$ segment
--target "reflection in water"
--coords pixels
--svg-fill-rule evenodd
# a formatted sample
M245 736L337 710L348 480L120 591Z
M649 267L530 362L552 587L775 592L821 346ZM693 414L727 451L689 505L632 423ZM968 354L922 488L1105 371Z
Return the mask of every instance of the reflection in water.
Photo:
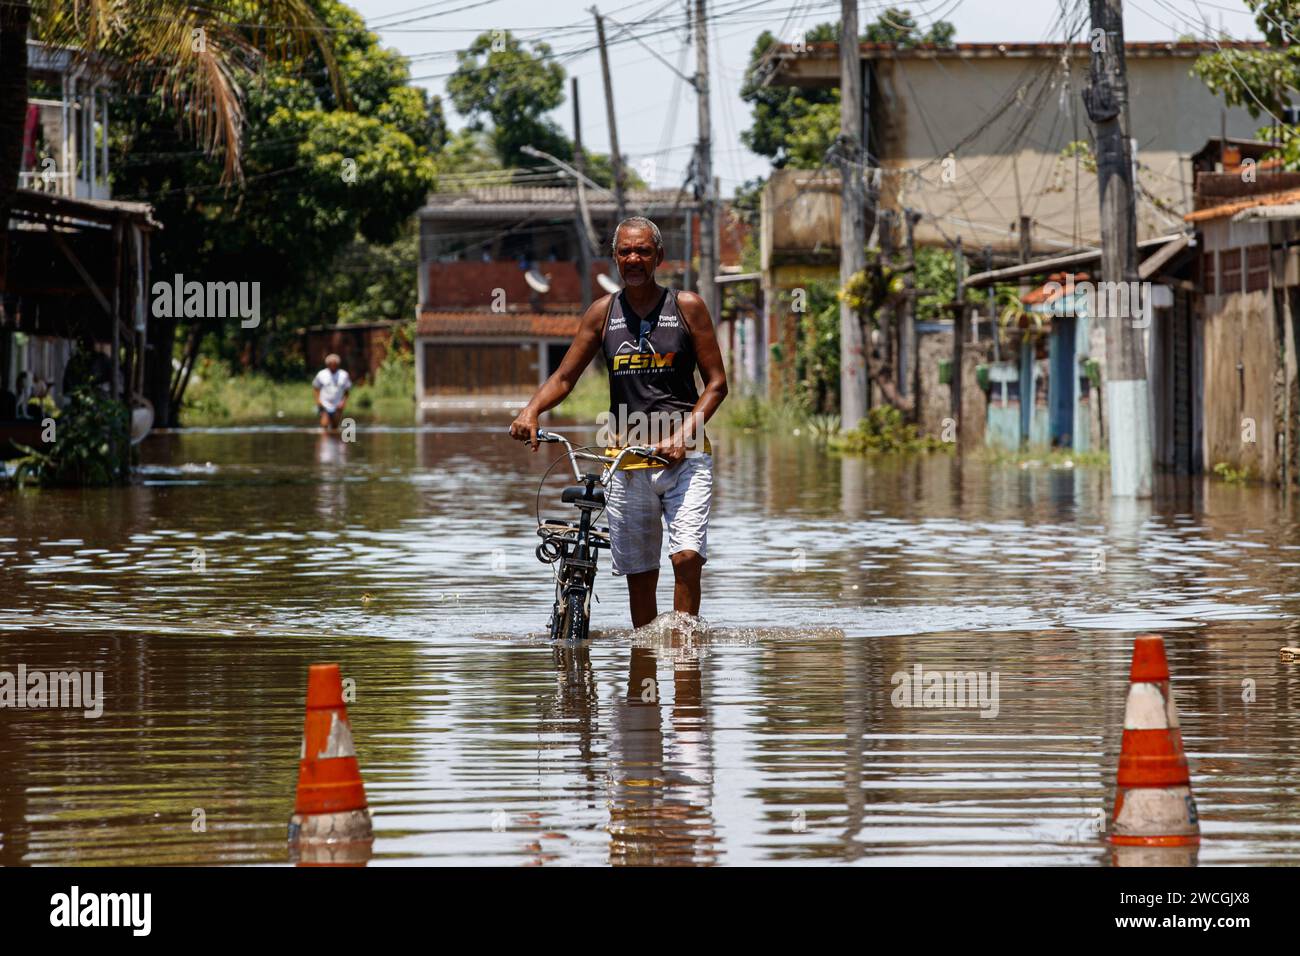
M288 863L284 826L292 807L307 664L338 659L358 690L349 710L376 825L374 860L508 864L1001 863L1136 865L1100 840L1097 814L1111 808L1133 633L1151 628L1165 634L1205 842L1186 863L1294 863L1300 856L1300 811L1294 781L1300 666L1280 663L1276 648L1297 641L1299 542L1294 502L1274 490L1163 478L1152 503L1113 505L1097 470L1001 467L949 458L838 459L805 442L720 434L702 626L673 614L632 633L623 585L602 566L590 645L555 649L542 637L554 585L533 554L536 483L551 460L478 423L411 430L363 428L349 445L306 428L157 435L142 446L144 482L125 489L8 494L0 498L0 669L102 670L106 710L98 721L65 711L0 709L0 863ZM999 674L998 717L984 720L971 710L893 707L891 675L916 668Z
M664 661L654 648L632 646L625 694L616 703L613 730L611 770L614 779L610 799L610 863L633 865L716 862L718 853L712 810L712 782L711 742L703 694L700 661L697 653L672 654ZM673 633L672 648L680 650L684 639L679 631ZM660 666L671 670L671 682L661 679ZM671 689L670 703L663 699Z

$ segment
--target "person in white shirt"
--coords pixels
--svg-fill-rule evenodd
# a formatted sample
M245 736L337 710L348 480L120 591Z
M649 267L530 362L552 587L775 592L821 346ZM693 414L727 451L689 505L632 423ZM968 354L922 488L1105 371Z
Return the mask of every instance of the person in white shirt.
M339 355L331 353L326 358L326 368L318 372L313 382L313 386L321 428L327 430L339 428L341 414L346 404L348 393L352 386L348 373L340 368L341 361Z

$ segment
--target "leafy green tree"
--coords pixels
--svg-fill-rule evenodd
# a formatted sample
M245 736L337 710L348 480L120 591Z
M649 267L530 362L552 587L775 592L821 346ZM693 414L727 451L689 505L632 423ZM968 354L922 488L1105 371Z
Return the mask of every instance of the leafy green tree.
M741 98L752 105L753 124L741 133L742 142L754 153L770 158L774 168L815 168L838 132L839 93L837 89L803 88L771 85L766 82L774 65L771 48L783 42L766 29L759 36L752 50L741 91ZM805 42L833 42L838 36L837 24L823 23L805 32ZM823 136L828 124L833 124L834 131L828 139L819 139L819 131Z
M533 43L530 50L508 31L492 31L478 35L468 48L457 54L458 67L447 83L448 93L457 111L469 119L470 129L488 131L499 159L505 168L527 165L536 161L521 152L525 145L565 158L572 157L572 146L558 126L544 114L562 105L565 70L551 59L551 47L544 42Z
M1199 57L1194 66L1194 72L1229 105L1245 108L1252 117L1281 116L1283 109L1292 104L1292 95L1300 86L1300 48L1295 41L1300 32L1300 7L1292 0L1245 0L1246 5L1255 14L1257 26L1270 45L1270 49L1223 49ZM1288 169L1300 169L1300 129L1293 125L1270 126L1260 131L1262 140L1277 136L1281 141L1280 153Z
M330 80L337 79L332 53L327 44L317 44L320 25L310 0L200 0L3 0L0 4L0 224L8 222L19 179L29 87L28 36L113 64L114 76L127 91L147 90L149 95L170 107L175 125L220 161L218 175L224 184L239 180L244 114L241 80L268 59L299 55L315 44ZM3 287L8 231L0 228L0 283Z
M406 220L403 234L393 243L377 244L358 239L335 258L329 275L320 286L320 301L331 305L336 312L322 316L326 321L344 324L411 320L416 313L418 288L414 278L419 267L418 223L413 216Z
M553 60L550 45L539 41L527 47L508 31L493 30L479 35L467 49L458 53L458 67L448 81L448 91L455 109L468 120L467 128L452 141L450 153L439 164L440 170L455 172L526 167L545 162L522 152L525 145L546 152L565 162L574 161L575 144L547 114L564 103L565 70ZM610 156L584 149L586 176L607 188L613 185L613 168ZM644 188L644 181L630 168L625 168L625 184L630 188ZM490 143L495 156L495 165L485 157L483 146Z
M246 330L237 322L155 319L155 351L168 356L178 325L188 332L181 365L191 366L205 337L218 356L282 374L298 370L293 328L317 318L322 300L319 291L331 280L335 258L360 238L381 245L395 241L434 183L434 154L447 140L440 104L409 84L407 68L399 54L381 48L358 14L337 0L310 0L327 26L327 53L313 52L265 66L257 76L246 77L243 183L224 187L215 159L191 146L178 130L178 115L158 92L125 103L115 116L114 194L153 202L165 229L153 240L154 273L169 278L179 272L190 281L260 281L262 323ZM150 391L163 423L174 423L186 375L165 383L166 369ZM344 98L326 80L326 56L336 62L349 94Z
M955 28L949 21L935 20L927 30L921 31L913 15L903 8L887 8L873 23L867 26L863 36L864 41L880 43L892 43L902 47L912 47L923 44L931 44L944 47L952 45Z

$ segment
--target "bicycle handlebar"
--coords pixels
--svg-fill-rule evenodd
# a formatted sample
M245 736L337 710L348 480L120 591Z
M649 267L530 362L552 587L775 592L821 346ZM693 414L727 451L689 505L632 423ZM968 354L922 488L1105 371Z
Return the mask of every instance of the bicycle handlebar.
M606 483L610 475L619 468L624 457L629 454L635 454L643 458L665 465L671 464L667 459L655 454L653 446L640 445L624 447L613 460L602 480L602 484ZM546 431L539 429L536 434L539 442L558 443L565 445L567 453L574 471L575 479L581 482L582 476L577 464L577 455L569 441L557 433ZM606 460L604 456L591 456Z

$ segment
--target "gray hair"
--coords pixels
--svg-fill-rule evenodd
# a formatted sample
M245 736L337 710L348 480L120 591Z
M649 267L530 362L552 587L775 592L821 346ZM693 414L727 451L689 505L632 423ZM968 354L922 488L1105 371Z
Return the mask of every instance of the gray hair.
M626 226L633 226L648 229L651 233L657 251L663 251L663 241L659 227L651 220L643 216L634 216L622 220L616 228L611 243L611 250L613 255L617 256L617 244L619 232Z

